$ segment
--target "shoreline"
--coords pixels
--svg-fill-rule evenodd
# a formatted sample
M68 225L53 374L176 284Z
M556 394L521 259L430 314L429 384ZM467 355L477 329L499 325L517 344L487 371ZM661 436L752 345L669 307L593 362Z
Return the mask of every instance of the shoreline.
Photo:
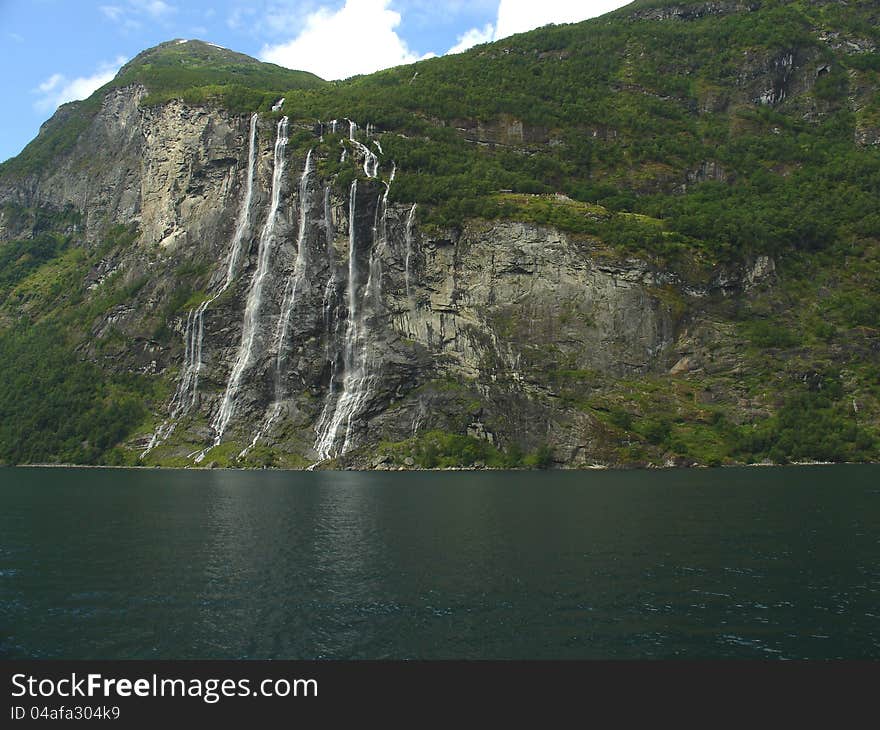
M576 468L529 469L474 467L418 468L404 467L385 469L354 468L332 469L301 469L272 467L256 468L221 467L212 468L195 467L95 465L47 463L0 465L0 469L5 468L83 469L164 471L211 472L284 472L301 473L318 471L333 472L390 473L443 472L550 472L635 471L713 470L740 468L774 468L824 466L878 465L880 462L848 462L800 461L785 464L765 463L740 463L715 466L702 465L684 466L651 465L645 466L612 466L599 464Z

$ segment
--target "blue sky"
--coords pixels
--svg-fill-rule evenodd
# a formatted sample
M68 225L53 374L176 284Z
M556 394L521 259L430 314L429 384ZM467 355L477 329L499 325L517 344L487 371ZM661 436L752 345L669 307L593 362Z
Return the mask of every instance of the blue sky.
M0 161L15 155L35 136L41 123L50 117L59 103L85 97L112 77L120 65L144 49L173 38L198 38L289 67L311 71L325 78L343 78L435 55L441 55L553 22L572 22L601 14L627 3L615 0L251 0L0 0L0 79L8 109L0 118Z

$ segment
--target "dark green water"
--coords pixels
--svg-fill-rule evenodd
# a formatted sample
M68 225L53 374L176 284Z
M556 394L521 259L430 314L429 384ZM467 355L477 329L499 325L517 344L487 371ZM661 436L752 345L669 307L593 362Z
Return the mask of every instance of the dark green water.
M22 658L880 658L880 466L644 472L530 473L309 473L0 469L0 657Z

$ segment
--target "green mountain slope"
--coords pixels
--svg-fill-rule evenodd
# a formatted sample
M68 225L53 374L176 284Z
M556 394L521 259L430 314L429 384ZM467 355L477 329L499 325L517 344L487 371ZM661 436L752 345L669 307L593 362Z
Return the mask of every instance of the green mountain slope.
M394 193L399 199L437 205L436 219L449 223L465 215L504 215L491 196L501 188L526 193L563 193L575 199L662 218L671 236L654 240L658 254L675 247L705 250L715 259L759 252L776 253L796 247L815 250L840 234L876 234L876 219L859 221L877 191L877 158L855 143L858 134L877 142L880 126L878 99L877 4L762 2L751 13L737 3L690 3L693 7L716 9L693 19L633 17L632 6L597 21L534 31L453 57L432 60L298 95L297 112L320 118L349 114L407 134L411 140L395 140L390 154L400 162L401 176ZM651 237L647 231L600 232L635 246ZM710 184L681 193L690 177ZM482 137L490 149L472 144Z
M194 40L174 40L145 51L123 67L112 84L119 87L134 83L142 83L151 91L144 104L157 104L180 96L189 102L202 102L213 99L233 109L252 110L263 101L263 95L289 90L314 89L327 84L312 73L291 70L272 64L260 62L248 56L205 42Z
M693 339L682 359L701 363L674 374L625 379L561 366L546 377L559 398L601 423L599 439L610 463L877 459L880 446L880 41L880 2L761 1L663 2L647 0L585 23L540 29L465 52L331 84L199 42L169 42L141 54L89 100L63 106L19 157L0 166L0 186L24 187L74 148L109 91L138 83L149 90L142 105L160 105L172 99L277 119L271 104L284 95L284 113L305 126L325 125L320 144L306 131L291 138L292 155L313 147L322 174L344 192L356 173L336 160L342 134L331 134L326 122L350 118L379 128L385 157L398 163L391 201L418 204L420 224L428 231L457 231L471 220L512 220L547 225L602 245L616 257L636 256L698 288L723 270L769 256L776 264L776 284L707 304L714 327ZM78 246L77 226L57 210L49 220L25 206L5 213L28 221L4 247L0 287L5 330L0 337L0 370L12 373L36 349L49 383L67 352L87 350L89 314L123 301L140 282L130 276L102 283L102 303L84 284L84 273L126 243L122 230L105 236L103 254ZM63 390L56 399L40 399L18 380L0 394L0 409L7 423L31 413L33 449L11 434L0 435L0 457L8 461L122 459L116 445L144 424L143 399L167 397L168 380L128 378L85 362L92 375L68 374L51 386ZM157 334L197 294L204 272L180 263L180 290L164 304ZM52 402L72 402L78 418L107 425L89 438L78 439L79 426L58 441ZM441 453L453 440L435 434L431 442L385 445L390 455ZM458 445L440 459L441 464L457 463ZM665 292L669 308L680 306L676 294ZM98 419L91 409L103 403L107 411ZM63 321L67 339L56 336Z

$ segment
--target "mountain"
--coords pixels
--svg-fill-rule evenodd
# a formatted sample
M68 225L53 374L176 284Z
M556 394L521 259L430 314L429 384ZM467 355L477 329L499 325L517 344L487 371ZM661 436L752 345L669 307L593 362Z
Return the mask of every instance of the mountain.
M23 153L0 168L0 458L9 463L52 461L119 464L370 467L680 465L802 460L877 460L880 447L880 211L880 2L639 2L592 21L537 30L457 54L331 84L198 41L171 41L141 54L88 100L62 106Z

